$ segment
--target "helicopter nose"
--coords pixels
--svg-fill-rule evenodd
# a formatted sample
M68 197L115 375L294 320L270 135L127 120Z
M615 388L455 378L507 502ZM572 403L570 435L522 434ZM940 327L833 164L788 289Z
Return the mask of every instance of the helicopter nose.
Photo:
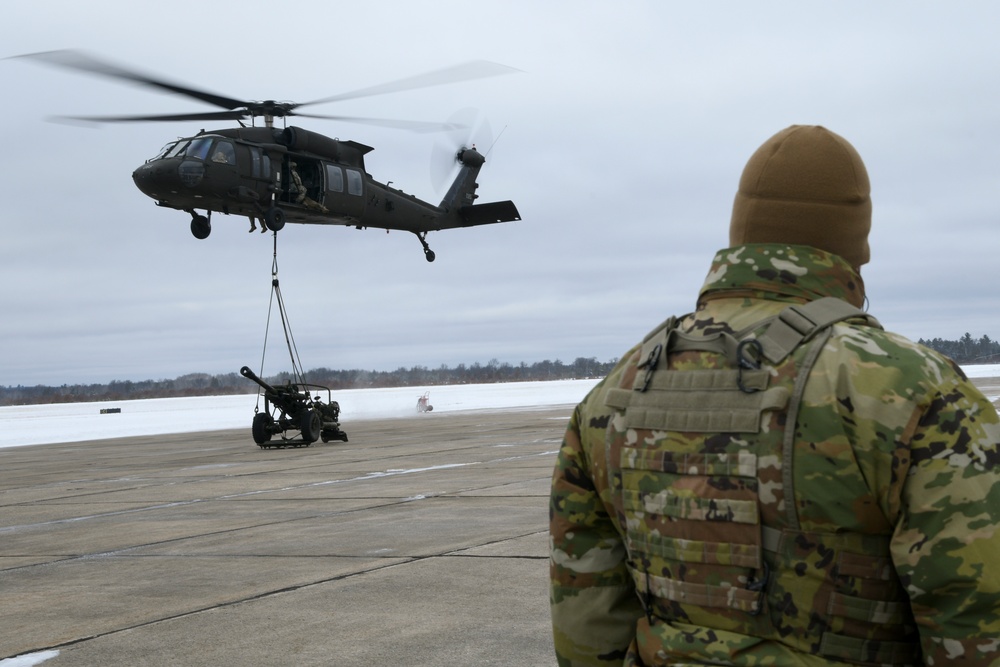
M156 199L162 199L170 194L178 192L183 189L194 188L200 184L206 171L202 162L186 160L178 164L174 161L162 160L156 160L139 166L133 173L133 180L138 188L149 197Z
M134 182L140 191L149 196L155 198L158 196L157 191L161 189L162 183L162 170L155 165L148 163L136 168L132 175Z

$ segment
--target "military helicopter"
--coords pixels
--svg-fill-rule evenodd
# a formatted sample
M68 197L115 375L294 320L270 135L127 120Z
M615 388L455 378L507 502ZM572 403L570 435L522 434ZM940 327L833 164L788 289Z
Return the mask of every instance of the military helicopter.
M235 120L239 127L200 131L197 135L170 142L158 154L135 170L132 177L137 187L160 206L187 212L191 217L190 230L198 240L210 235L212 213L248 217L253 231L260 220L263 231L280 231L286 222L409 231L417 236L430 263L436 259L426 240L428 232L521 220L512 200L476 204L479 173L486 159L473 145L461 145L454 155L460 170L438 206L373 179L365 169L364 156L374 148L354 141L337 139L295 126L275 127L274 120L296 116L372 124L422 132L463 130L455 123L436 123L308 114L298 111L303 107L511 73L516 69L485 61L472 62L305 103L239 100L203 91L138 72L71 49L16 56L56 66L134 83L205 102L223 111L155 115L62 117L67 120L99 123L103 122Z

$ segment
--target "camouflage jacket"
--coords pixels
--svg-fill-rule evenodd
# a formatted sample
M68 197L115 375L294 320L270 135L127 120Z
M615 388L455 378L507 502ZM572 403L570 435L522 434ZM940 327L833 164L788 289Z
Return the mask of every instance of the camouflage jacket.
M551 603L555 648L560 665L750 665L923 664L1000 665L1000 422L993 407L951 361L857 316L828 326L815 345L800 345L786 360L755 371L732 370L724 356L694 344L648 364L654 336L629 351L615 369L576 407L558 457L550 501ZM859 307L864 298L860 277L838 257L803 246L754 244L721 251L715 258L694 313L674 323L681 339L763 340L767 324L791 304L806 304L831 295ZM747 381L757 372L763 389L730 393L757 406L752 428L677 426L666 413L703 414L707 392L693 390L689 379L714 368L712 376ZM668 410L656 410L656 390L672 372L683 387ZM653 390L638 422L620 402L652 379ZM797 367L812 368L796 391ZM730 422L740 410L726 408ZM688 395L690 406L674 410ZM795 426L786 439L786 421Z

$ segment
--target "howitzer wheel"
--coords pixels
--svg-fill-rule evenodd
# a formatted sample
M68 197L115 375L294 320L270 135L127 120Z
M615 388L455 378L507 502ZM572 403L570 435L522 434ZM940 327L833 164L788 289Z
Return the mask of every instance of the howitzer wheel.
M320 438L322 430L322 420L317 410L308 409L302 414L300 424L301 435L304 443L310 444Z
M268 413L259 413L254 416L252 423L252 435L255 442L262 447L271 440L272 435L271 426L273 423L273 419Z

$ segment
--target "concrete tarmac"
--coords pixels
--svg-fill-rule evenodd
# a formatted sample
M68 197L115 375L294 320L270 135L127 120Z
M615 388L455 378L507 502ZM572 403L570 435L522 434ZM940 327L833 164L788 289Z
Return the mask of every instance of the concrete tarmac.
M351 441L282 449L258 449L247 429L0 449L0 658L58 650L44 665L263 665L554 665L548 606L547 503L552 467L572 406L539 409L426 414L393 420L342 423Z
M572 405L539 409L424 414L402 419L343 423L351 440L295 449L259 449L245 430L130 438L0 449L0 659L31 653L57 652L43 667L106 665L338 665L483 665L554 666L548 607L547 504L552 467ZM987 396L1000 395L1000 377L975 380Z

